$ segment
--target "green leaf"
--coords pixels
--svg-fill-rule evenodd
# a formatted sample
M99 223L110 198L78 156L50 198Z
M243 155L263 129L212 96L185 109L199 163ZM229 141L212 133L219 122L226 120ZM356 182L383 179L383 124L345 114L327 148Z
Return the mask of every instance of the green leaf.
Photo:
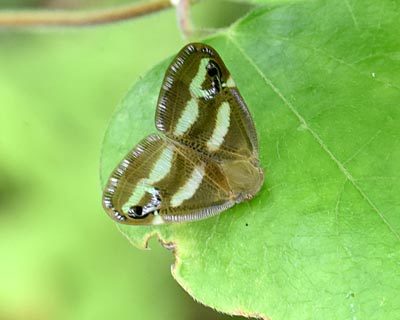
M266 172L266 181L256 199L238 205L214 218L198 222L154 227L138 227L120 226L121 230L134 245L143 246L151 234L158 233L162 241L175 243L176 262L172 271L175 278L196 300L223 312L283 319L400 319L400 306L398 295L400 288L400 147L400 43L397 31L400 27L400 5L394 1L335 1L331 0L284 4L259 8L223 34L207 41L217 49L230 69L254 117L260 140L261 160ZM105 139L102 163L103 182L115 165L145 135L154 131L154 113L158 92L168 61L156 67L131 90L112 120Z

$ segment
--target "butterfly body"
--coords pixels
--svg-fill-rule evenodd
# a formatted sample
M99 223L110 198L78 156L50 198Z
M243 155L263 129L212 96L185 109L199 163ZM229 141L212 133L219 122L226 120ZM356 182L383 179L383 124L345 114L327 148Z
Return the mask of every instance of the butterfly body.
M161 90L157 106L155 123L161 134L148 136L133 149L113 172L103 193L103 206L112 218L122 223L144 225L198 220L214 215L238 203L251 198L259 191L263 182L263 172L258 161L258 142L252 118L227 69L216 51L205 44L189 44L180 52L167 70Z

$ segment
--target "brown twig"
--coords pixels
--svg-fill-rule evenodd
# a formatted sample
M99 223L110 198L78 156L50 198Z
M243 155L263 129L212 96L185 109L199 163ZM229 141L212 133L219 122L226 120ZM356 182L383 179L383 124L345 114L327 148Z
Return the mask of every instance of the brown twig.
M52 26L86 26L100 24L105 24L130 19L166 9L172 6L171 0L160 0L148 3L136 4L120 7L101 10L97 10L82 12L56 11L47 10L33 11L0 11L0 27L29 27Z
M193 32L193 28L190 16L190 0L177 0L175 5L176 7L177 16L178 24L185 39L189 39Z

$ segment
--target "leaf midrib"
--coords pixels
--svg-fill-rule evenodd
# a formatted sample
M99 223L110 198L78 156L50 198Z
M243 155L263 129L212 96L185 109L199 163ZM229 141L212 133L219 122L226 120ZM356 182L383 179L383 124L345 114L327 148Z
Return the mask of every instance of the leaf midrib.
M349 171L344 165L332 152L317 133L310 127L304 118L274 84L262 71L258 66L239 44L231 31L223 36L234 45L256 72L263 79L265 83L283 102L288 108L292 114L294 114L301 124L311 135L321 148L334 162L345 177L353 186L367 203L378 215L394 236L400 241L400 236L390 224L383 213L378 208L359 185Z

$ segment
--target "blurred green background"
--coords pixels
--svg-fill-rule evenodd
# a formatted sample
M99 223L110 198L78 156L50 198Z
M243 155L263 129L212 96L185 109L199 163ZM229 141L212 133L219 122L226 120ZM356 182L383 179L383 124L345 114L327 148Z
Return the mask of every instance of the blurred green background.
M155 241L151 242L152 251L141 251L132 247L102 210L99 176L99 163L102 139L112 112L132 84L156 63L178 51L185 43L177 27L174 10L169 10L146 17L126 22L87 28L0 29L0 281L0 319L234 319L215 312L194 302L173 279L170 273L173 256ZM224 4L208 2L193 8L194 18L206 25L214 27L224 26L248 10L249 6L233 4L227 9ZM0 8L39 7L75 9L106 6L129 1L91 0L82 1L72 0L46 1L30 0L2 0ZM224 5L224 15L219 14Z

